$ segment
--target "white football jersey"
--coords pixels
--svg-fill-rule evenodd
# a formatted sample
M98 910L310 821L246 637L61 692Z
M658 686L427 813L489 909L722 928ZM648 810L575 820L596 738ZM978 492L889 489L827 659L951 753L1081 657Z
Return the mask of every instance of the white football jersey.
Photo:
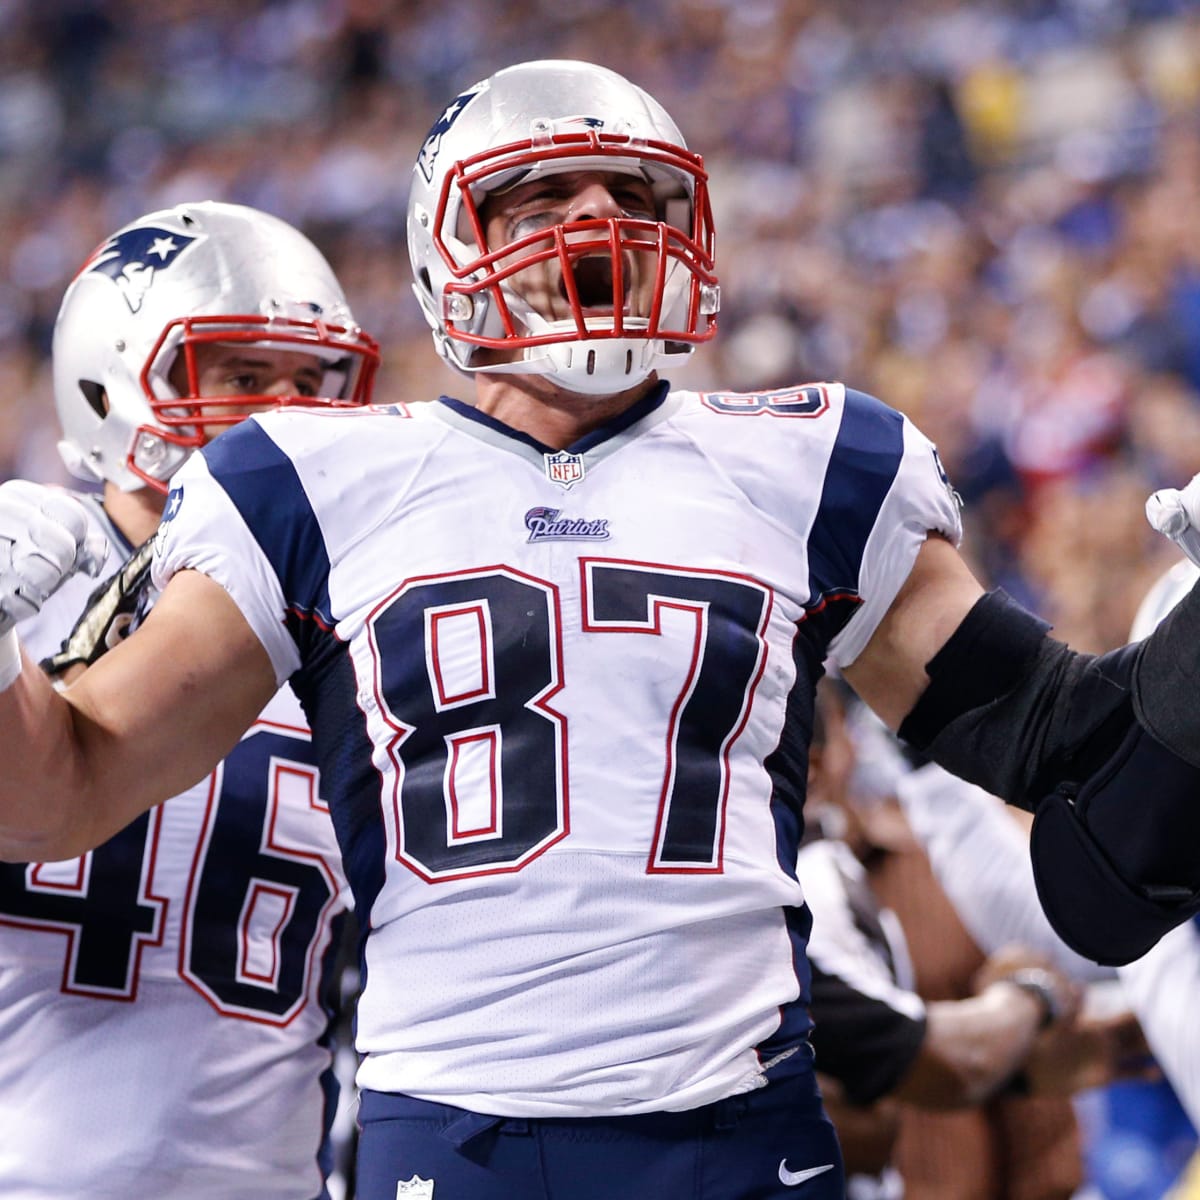
M814 928L808 949L810 959L828 974L842 979L864 997L875 1000L915 1022L925 1017L925 1004L916 990L915 975L903 929L892 910L877 905L865 870L848 845L836 839L818 838L801 848L797 865L805 884L807 899L814 913ZM856 907L856 894L868 900ZM864 909L870 913L870 920L863 918Z
M488 1113L522 1116L583 1116L689 1108L757 1087L776 1074L810 1069L804 947L809 920L795 872L815 683L827 655L846 665L862 650L908 573L928 529L959 538L959 508L930 443L894 410L834 383L752 395L668 392L665 384L612 424L558 453L457 401L340 412L283 412L249 420L194 458L176 479L155 556L159 584L183 567L202 570L226 587L266 647L281 681L290 677L312 718L321 769L360 918L370 929L358 1016L359 1084Z
M1193 587L1200 575L1200 570L1189 560L1183 559L1159 577L1151 587L1139 606L1133 621L1130 634L1131 640L1141 640L1147 637Z
M190 1200L311 1200L325 1193L321 1167L333 1105L329 1002L335 942L348 897L306 721L293 694L283 689L212 777L140 818L110 841L79 859L48 864L0 864L0 1194L7 1200L98 1200L143 1196ZM96 581L77 575L19 632L35 659L54 653L79 616ZM92 497L86 506L111 543L104 579L118 568L131 551Z

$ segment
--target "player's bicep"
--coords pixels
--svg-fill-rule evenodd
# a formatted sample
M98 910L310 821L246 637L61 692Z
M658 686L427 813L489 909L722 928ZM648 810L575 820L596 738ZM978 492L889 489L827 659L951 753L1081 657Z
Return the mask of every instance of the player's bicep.
M77 736L98 796L104 799L89 812L88 842L103 841L151 805L180 793L210 772L236 743L277 689L269 656L231 598L220 585L195 571L182 571L167 585L143 626L84 673L65 693L75 711Z
M850 685L894 730L913 707L929 681L925 668L983 594L983 589L951 543L932 533L921 547L910 574L861 654L842 671Z

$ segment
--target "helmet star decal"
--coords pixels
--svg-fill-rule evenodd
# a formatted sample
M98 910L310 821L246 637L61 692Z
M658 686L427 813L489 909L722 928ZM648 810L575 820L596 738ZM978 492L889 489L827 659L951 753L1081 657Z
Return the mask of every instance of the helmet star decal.
M139 311L157 272L168 268L182 252L198 239L153 226L141 226L119 234L105 243L85 270L109 276L119 288L131 312Z
M467 105L482 89L479 85L458 96L451 102L427 135L418 156L417 164L428 182L433 180L433 162L440 148L443 135L449 130L459 115Z
M251 411L266 411L300 402L338 408L360 406L368 401L378 358L377 344L356 324L342 289L322 253L301 231L267 212L232 203L199 200L152 212L120 228L96 245L67 289L55 323L53 343L54 394L64 436L58 447L70 472L91 482L111 482L125 492L148 486L166 496L168 482L187 456L224 426L239 423ZM223 353L237 366L236 348L246 346L250 371L218 374L203 384L204 365ZM283 353L305 356L304 380L285 370L284 389L268 382Z

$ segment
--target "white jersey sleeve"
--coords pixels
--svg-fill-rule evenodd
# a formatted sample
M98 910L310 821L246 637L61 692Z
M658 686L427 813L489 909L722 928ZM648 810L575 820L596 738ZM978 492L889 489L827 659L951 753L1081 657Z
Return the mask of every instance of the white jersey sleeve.
M285 623L286 604L278 577L259 546L238 516L236 506L228 491L214 482L202 455L193 455L173 478L172 489L156 541L152 578L160 591L182 566L208 575L229 593L269 654L278 684L282 685L299 666L299 654Z
M877 519L866 543L860 573L862 603L830 646L830 657L841 667L849 666L863 650L913 567L917 553L930 533L938 533L957 547L962 537L960 505L933 445L906 417L902 422L902 452L898 459L895 477L880 507ZM858 409L867 407L871 398L849 393L845 421L850 422L860 419Z

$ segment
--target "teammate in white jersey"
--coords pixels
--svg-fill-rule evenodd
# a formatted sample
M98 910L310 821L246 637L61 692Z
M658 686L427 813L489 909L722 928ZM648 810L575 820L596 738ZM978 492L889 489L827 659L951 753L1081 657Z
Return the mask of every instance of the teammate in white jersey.
M841 1158L814 1084L806 1008L808 915L795 871L815 684L828 658L879 714L935 757L1037 813L1033 847L1044 903L1075 947L1115 960L1133 955L1200 906L1195 846L1200 710L1179 703L1172 671L1196 666L1200 597L1133 651L1097 659L1072 653L1005 596L985 593L958 556L959 508L930 443L895 410L835 383L748 394L675 392L659 374L712 334L719 302L705 169L662 107L618 74L583 62L531 62L501 72L458 96L432 128L413 171L408 224L415 286L441 352L475 380L474 401L254 416L190 460L176 477L155 552L162 595L146 622L61 696L22 662L17 637L0 629L0 720L10 752L0 767L0 856L78 854L207 772L285 680L305 705L365 941L358 1025L362 1129L357 1179L360 1200L448 1200L841 1197ZM0 554L0 614L38 603L81 556L81 524L28 508L33 534Z
M331 1068L331 974L349 899L305 717L289 687L282 688L212 774L86 854L63 863L0 864L0 1194L11 1200L152 1196L184 1200L311 1200L325 1193L335 1092ZM268 214L230 204L198 203L149 214L113 234L84 265L61 304L53 348L55 391L67 464L103 489L81 497L93 543L109 547L94 563L101 586L81 572L19 629L29 651L62 677L99 656L149 604L149 545L166 499L167 481L193 448L251 411L293 403L364 403L377 353L354 326L342 292L324 259L300 233ZM56 503L55 492L26 483L17 488L38 502ZM0 522L0 540L20 534Z

